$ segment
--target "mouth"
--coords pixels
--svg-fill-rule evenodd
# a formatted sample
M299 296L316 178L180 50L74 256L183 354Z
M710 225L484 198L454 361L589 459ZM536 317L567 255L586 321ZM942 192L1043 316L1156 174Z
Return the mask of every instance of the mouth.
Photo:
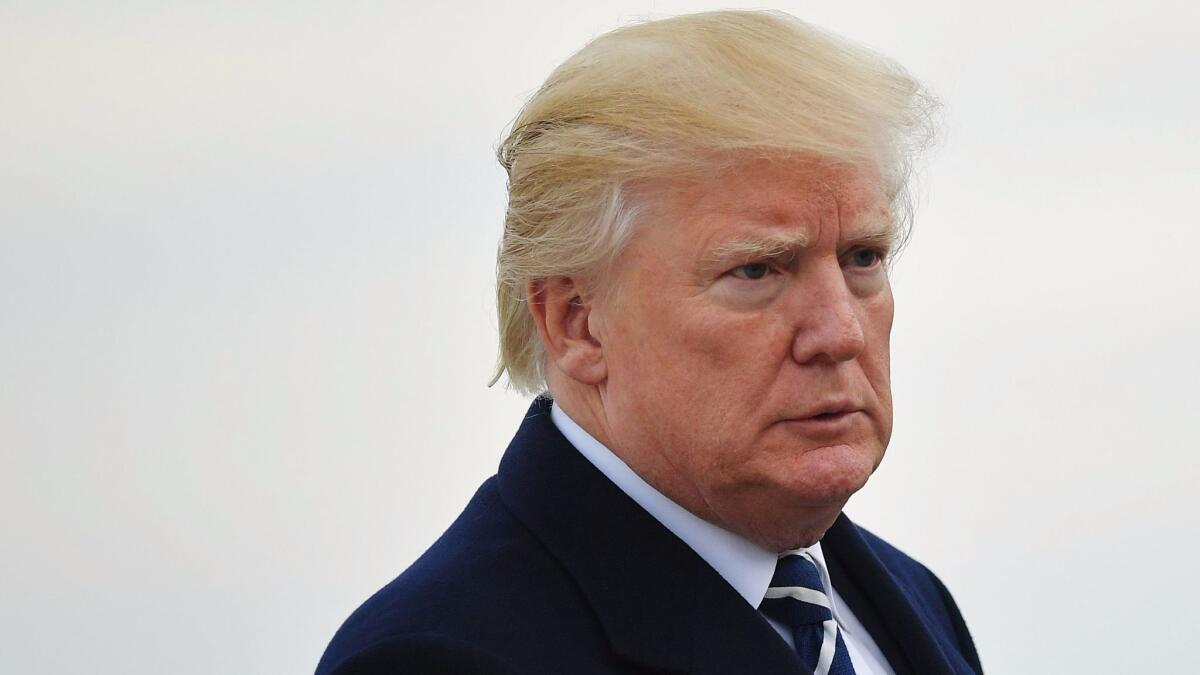
M831 421L840 419L861 411L863 407L847 397L824 401L795 416L793 420L804 421Z
M803 419L801 420L828 421L832 421L841 419L853 413L855 411L847 410L837 410L839 411L822 412Z
M839 437L850 432L859 423L858 416L864 412L861 408L847 401L839 401L818 407L808 412L808 414L789 418L783 421L784 425L805 436L827 440Z

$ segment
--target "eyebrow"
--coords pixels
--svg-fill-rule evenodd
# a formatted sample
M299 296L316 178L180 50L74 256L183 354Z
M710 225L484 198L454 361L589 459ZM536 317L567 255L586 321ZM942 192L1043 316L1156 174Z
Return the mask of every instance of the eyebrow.
M855 244L872 244L883 247L889 250L895 246L900 235L900 230L896 223L889 219L867 221L853 231L852 236L848 238L848 243Z
M721 244L712 250L706 258L713 263L758 258L793 258L809 245L810 238L807 232L767 234L732 239ZM886 219L870 221L856 228L847 242L852 245L861 245L866 244L879 246L889 249L895 244L898 232L894 223Z
M793 257L809 244L809 236L805 233L794 233L790 234L772 234L738 238L727 241L713 249L707 257L710 262L716 263L734 259L770 258Z

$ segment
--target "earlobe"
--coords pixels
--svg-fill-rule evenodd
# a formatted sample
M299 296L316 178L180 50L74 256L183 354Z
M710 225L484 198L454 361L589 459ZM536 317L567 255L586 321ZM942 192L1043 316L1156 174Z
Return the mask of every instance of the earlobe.
M597 326L598 310L591 295L585 292L580 283L570 277L555 277L531 281L527 284L527 298L530 310L537 324L548 362L569 377L583 384L596 386L606 381L607 373L602 344L593 330Z

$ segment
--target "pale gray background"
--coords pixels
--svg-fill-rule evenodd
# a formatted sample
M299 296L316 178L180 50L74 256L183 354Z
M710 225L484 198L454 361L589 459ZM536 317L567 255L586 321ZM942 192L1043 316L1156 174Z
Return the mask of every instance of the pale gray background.
M365 597L404 568L445 528L496 462L527 403L515 395L487 387L495 347L491 273L503 206L503 175L491 152L520 105L553 67L592 36L634 19L719 6L704 2L556 2L411 4L400 2L0 2L0 671L7 673L309 673L339 622ZM1197 54L1200 14L1192 2L839 2L779 2L778 7L892 55L945 100L945 135L925 174L915 236L898 269L894 364L898 427L887 460L848 512L933 567L957 594L991 674L1200 672L1198 550L1196 386L1200 371Z

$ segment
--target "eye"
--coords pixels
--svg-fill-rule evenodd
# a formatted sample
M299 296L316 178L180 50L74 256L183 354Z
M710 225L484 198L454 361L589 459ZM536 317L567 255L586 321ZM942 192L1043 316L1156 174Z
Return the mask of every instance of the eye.
M880 251L872 249L857 249L850 254L849 261L853 266L860 268L870 268L881 262L883 256Z
M735 268L728 273L738 278L749 280L756 280L764 278L770 273L771 269L768 263L749 263Z

